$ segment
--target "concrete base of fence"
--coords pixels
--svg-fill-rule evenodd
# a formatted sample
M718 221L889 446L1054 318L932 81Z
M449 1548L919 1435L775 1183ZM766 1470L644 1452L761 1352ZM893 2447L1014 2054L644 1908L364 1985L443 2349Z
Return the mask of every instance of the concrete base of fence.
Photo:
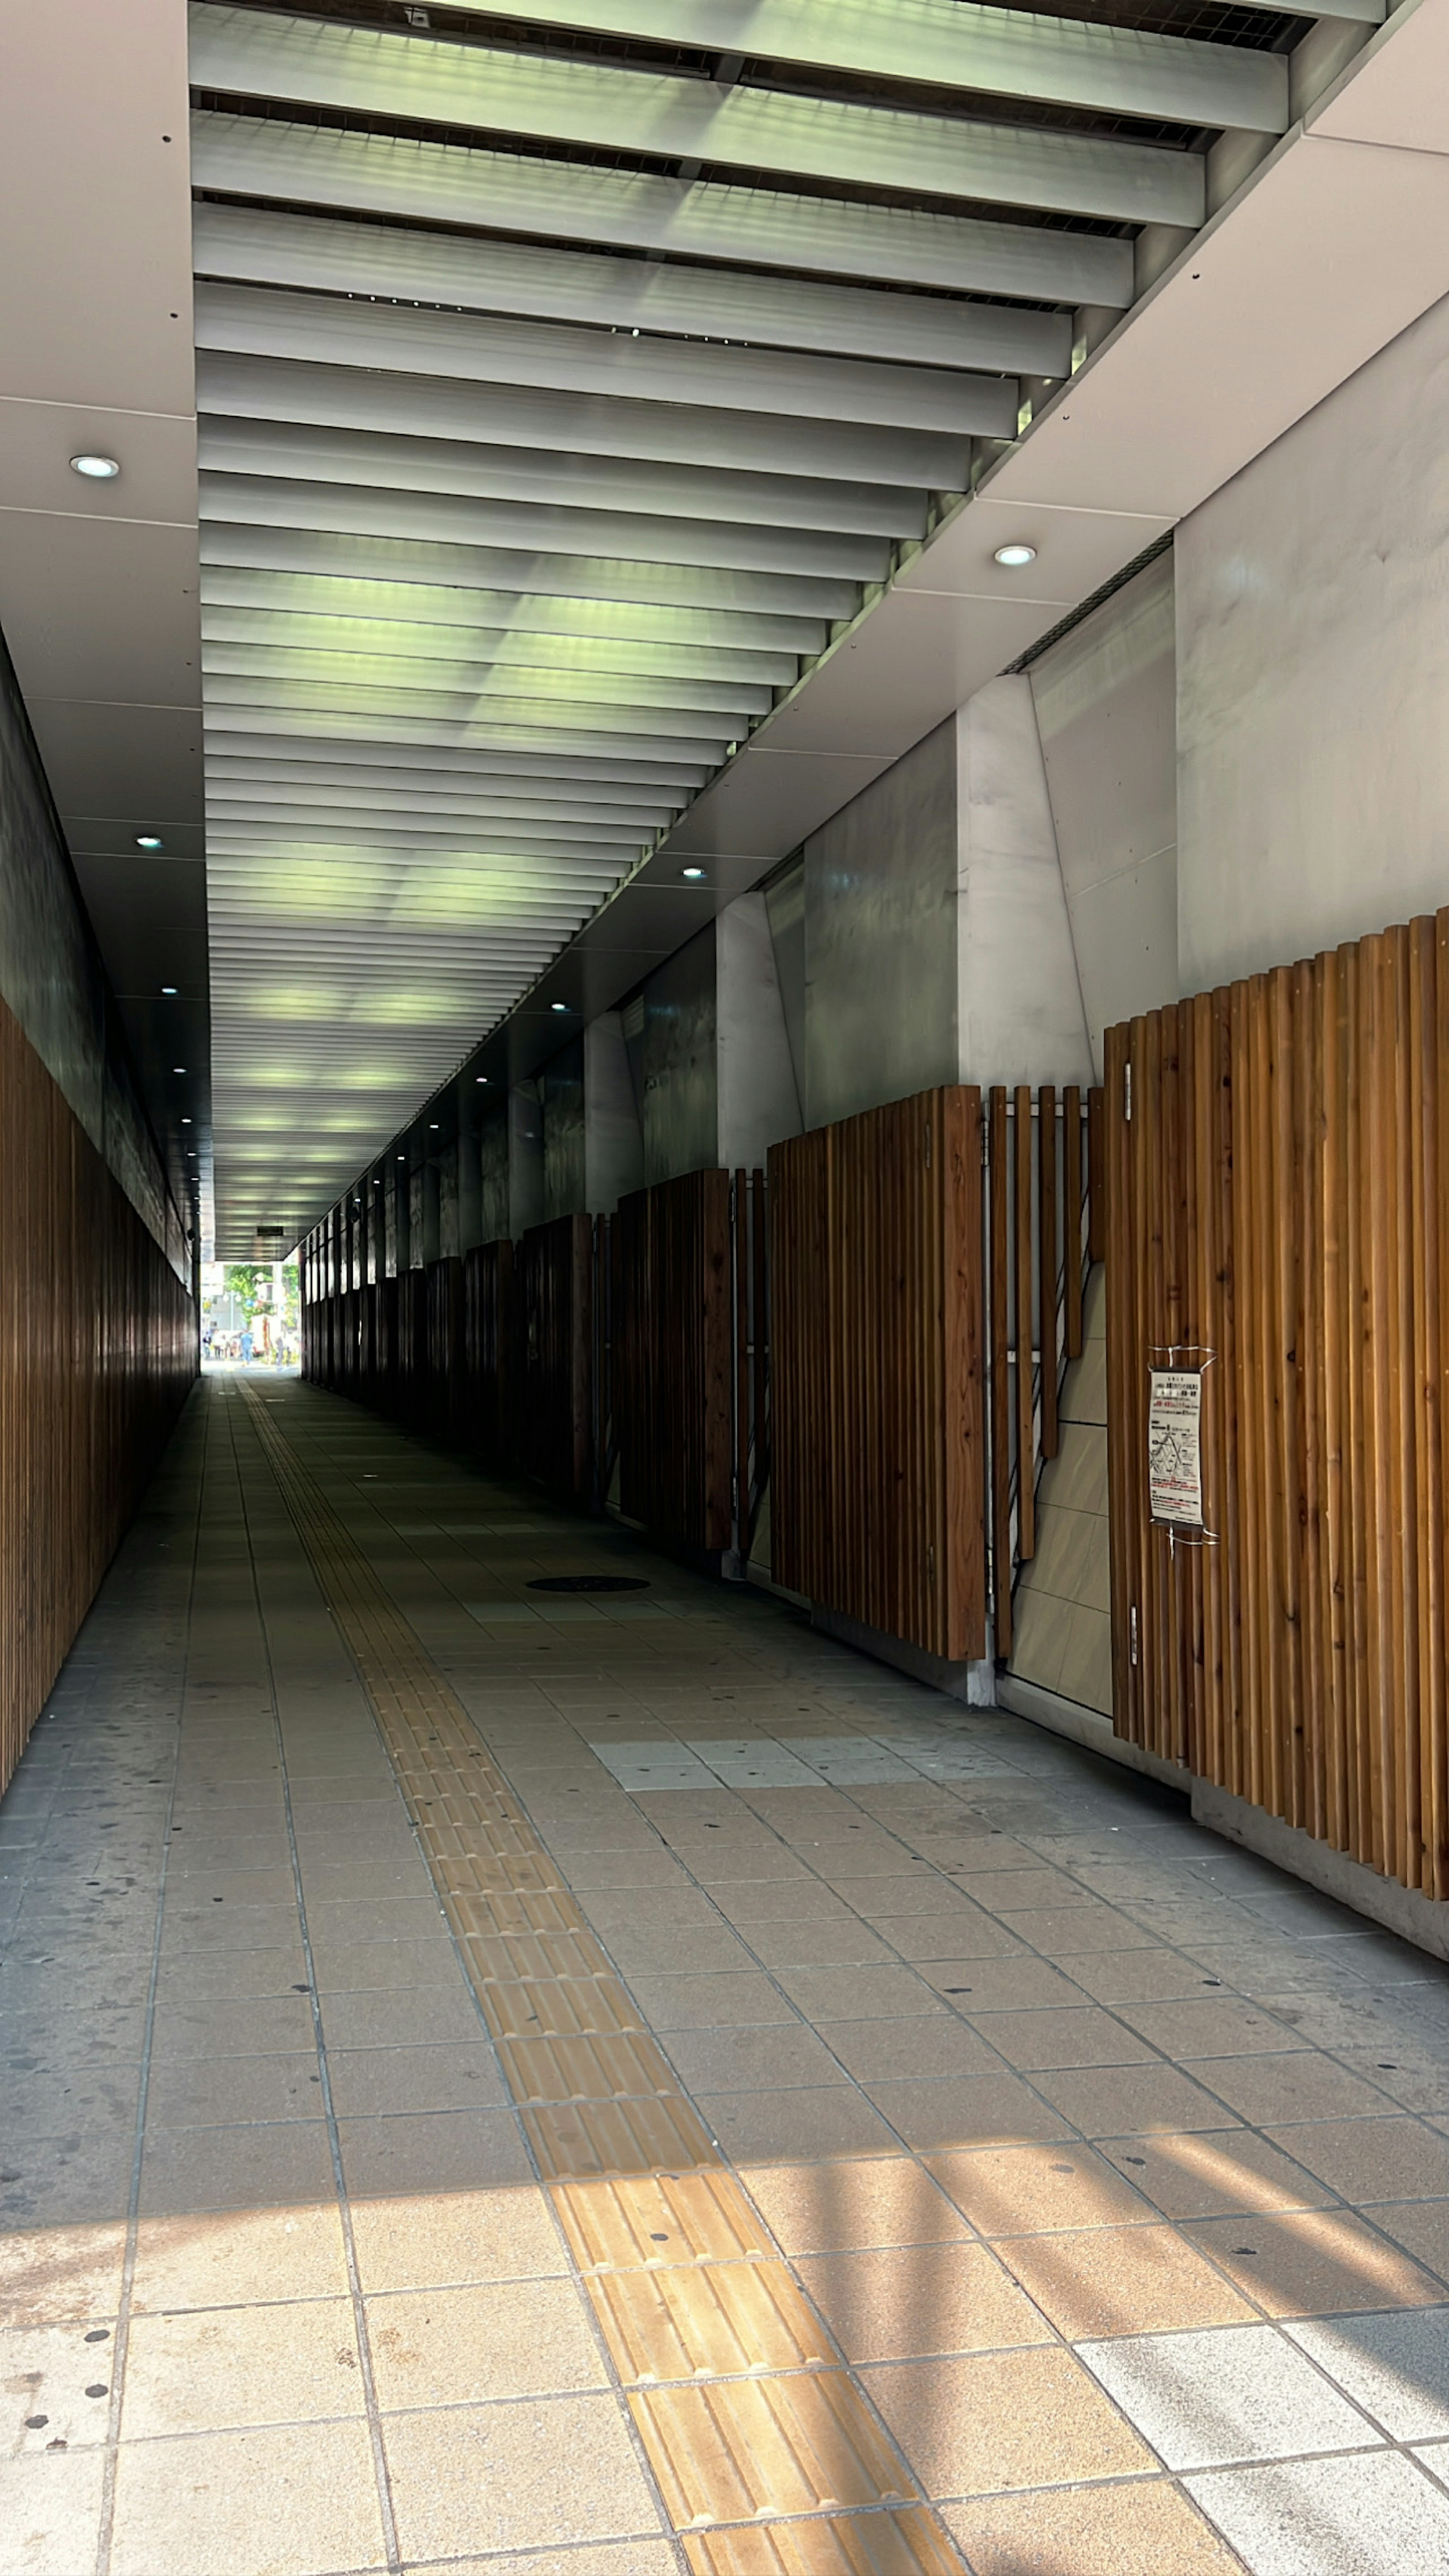
M842 1614L814 1605L810 1611L813 1627L974 1707L990 1707L996 1702L995 1669L990 1659L951 1662Z
M1116 1736L1108 1719L1036 1685L1002 1674L996 1693L1000 1706L1120 1765L1154 1778L1189 1795L1193 1819L1240 1847L1258 1854L1310 1886L1437 1958L1449 1960L1449 1906L1405 1887L1231 1793Z

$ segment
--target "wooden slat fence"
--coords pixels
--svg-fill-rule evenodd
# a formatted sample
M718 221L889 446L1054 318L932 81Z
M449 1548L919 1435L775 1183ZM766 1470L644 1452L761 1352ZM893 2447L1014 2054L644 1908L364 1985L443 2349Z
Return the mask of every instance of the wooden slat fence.
M589 1503L593 1498L594 1438L593 1349L594 1220L582 1215L561 1217L525 1232L515 1254L515 1362L518 1376L517 1463L522 1473L540 1482L561 1499Z
M1449 910L1142 1017L1107 1034L1109 1404L1116 1723L1118 1731L1415 1890L1449 1896L1444 1396L1449 1334ZM1204 1518L1217 1543L1188 1543L1148 1518L1148 1370L1156 1353L1201 1366Z
M767 1454L764 1175L709 1169L654 1186L624 1199L607 1227L606 1444L618 1466L620 1511L664 1540L712 1555L734 1548L746 1557Z
M773 1429L772 1546L775 1579L825 1607L953 1662L985 1653L985 1448L982 1391L980 1092L956 1086L926 1093L784 1143L771 1152Z

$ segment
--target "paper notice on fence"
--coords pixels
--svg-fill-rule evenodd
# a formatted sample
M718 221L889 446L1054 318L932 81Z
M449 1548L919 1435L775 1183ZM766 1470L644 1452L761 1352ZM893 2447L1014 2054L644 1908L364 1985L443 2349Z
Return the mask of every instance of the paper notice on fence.
M1195 1370L1151 1370L1148 1429L1150 1514L1153 1521L1198 1529L1203 1526L1201 1463L1201 1414L1202 1372Z

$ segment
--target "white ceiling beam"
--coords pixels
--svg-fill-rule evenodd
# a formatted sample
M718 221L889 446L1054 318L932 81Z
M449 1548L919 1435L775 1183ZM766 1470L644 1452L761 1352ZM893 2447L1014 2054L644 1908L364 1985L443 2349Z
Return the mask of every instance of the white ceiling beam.
M596 670L701 679L734 679L775 687L791 686L798 675L798 658L793 654L737 653L717 648L520 634L503 627L459 627L249 609L202 608L202 643L277 644L288 650L316 649L451 663L458 659L582 673Z
M559 389L490 385L484 402L472 382L388 365L398 350L398 334L379 340L375 368L367 364L368 335L354 314L352 344L357 363L341 366L311 362L306 349L281 357L202 350L197 361L198 410L212 416L452 441L657 465L922 490L963 488L970 450L964 440L863 424L632 401Z
M778 413L828 426L842 420L881 431L922 438L923 468L882 475L880 479L948 485L947 452L971 435L1010 436L1016 431L1016 381L967 371L893 366L785 351L741 348L490 315L452 313L243 284L202 281L195 292L196 348L425 376L445 381L598 396L643 407L662 405L769 418ZM199 408L217 408L198 393Z
M675 735L693 736L709 743L714 760L722 759L726 743L748 731L746 722L728 722L726 712L650 704L643 723L630 705L597 695L590 699L566 697L556 702L524 693L506 696L432 686L407 690L328 680L275 680L262 675L210 675L206 687L207 715L213 721L224 708L330 716L447 723L458 727L464 739L514 727L546 733L557 731L604 735L618 731L664 740Z
M1134 300L1132 242L1084 233L706 180L692 180L261 117L212 108L192 115L192 175L196 187L434 224L453 224L712 261L988 296L1018 297L1071 308L1090 303L1123 310ZM867 334L862 354L909 356L908 349L873 349Z
M765 528L559 506L466 499L443 494L268 476L206 472L198 477L202 520L346 529L393 539L411 538L570 554L581 553L644 565L737 570L862 584L886 579L892 565L887 540L809 530Z
M590 756L579 749L557 754L534 744L443 751L431 747L379 742L353 735L329 738L323 730L305 740L280 737L271 727L215 726L203 718L206 755L305 766L327 775L340 766L346 774L367 774L374 769L401 778L418 771L435 780L521 779L586 783L590 793L633 793L640 785L683 802L704 783L709 771L674 754L648 763L610 749Z
M451 869L460 887L473 882L479 860L494 858L508 862L505 875L485 874L481 881L506 887L511 897L552 900L570 890L589 903L618 882L637 856L641 834L626 843L500 827L465 836L427 829L384 831L347 814L328 824L306 808L259 821L247 812L218 814L208 830L208 861L275 864L277 889L285 894L286 872L310 852L319 861L340 864L336 853L364 853L380 866L390 859L410 867L414 854L427 859L432 869Z
M442 768L434 778L400 767L351 765L341 759L312 760L234 756L221 744L210 755L209 773L220 793L275 795L367 806L377 811L437 812L465 816L489 811L531 813L572 821L592 817L648 825L681 809L688 797L685 788L654 788L614 779L588 784L589 764L580 763L578 780L549 774L536 778L504 769L473 774Z
M455 750L517 750L666 762L672 757L699 763L709 771L718 766L725 747L717 734L678 735L666 724L625 733L613 721L623 710L572 708L568 720L532 721L533 709L509 716L496 704L476 720L426 712L414 703L406 712L389 700L383 707L362 709L338 692L339 703L318 703L325 693L310 689L307 705L297 704L294 690L273 691L264 684L219 682L205 709L207 734L268 732L279 738L314 736ZM249 687L249 696L232 694Z
M807 608L835 619L853 615L860 603L860 581L830 573L772 572L620 554L572 554L557 543L558 551L528 551L528 537L518 546L485 543L477 516L490 502L446 502L410 491L384 497L323 484L292 484L235 476L205 479L200 541L214 528L305 531L311 536L368 536L376 544L459 544L475 555L498 586L514 566L520 587L566 586L572 567L602 595L704 608L727 605L726 585L745 606Z
M1236 127L1281 134L1289 121L1286 58L1220 44L955 0L542 0L528 11L529 24L632 37L824 71L842 71L1002 98L1048 102L1201 127ZM1377 24L1384 14L1384 0L1351 0L1342 14ZM449 0L455 13L493 15L489 0Z
M512 448L484 443L272 421L235 420L207 412L198 423L198 464L202 469L451 494L455 496L594 511L613 509L671 517L901 539L925 534L927 498L919 489L789 476L749 474L624 459L601 459L533 446Z
M377 569L390 562L405 578L471 580L480 588L631 602L643 607L781 612L832 621L855 614L860 589L854 581L612 559L565 553L522 552L497 546L446 543L420 535L406 540L373 535L366 527L362 495L353 496L354 507L333 513L333 524L291 523L281 513L281 484L270 497L276 514L270 518L240 510L233 521L202 518L201 560L259 567ZM239 487L228 485L228 499L239 501Z
M430 625L573 638L743 650L791 657L820 652L828 638L825 622L802 618L702 611L601 600L449 588L440 585L204 564L201 575L201 605L265 611L293 611L382 623L398 620Z
M228 96L327 106L360 114L776 175L1132 222L1199 226L1206 212L1204 159L1195 153L1026 125L950 117L611 66L595 60L534 54L214 6L201 0L190 11L192 84Z
M533 242L472 238L203 201L194 210L194 257L198 276L345 294L398 297L477 311L821 353L845 353L856 359L1060 377L1070 370L1070 317L920 294L912 295L550 247ZM1247 59L1287 71L1278 57L1248 55Z
M363 787L318 787L306 781L251 781L224 774L207 797L207 813L239 826L241 817L253 817L259 825L284 812L293 819L308 814L332 822L353 818L370 827L413 826L458 837L499 828L597 839L600 846L632 844L649 835L669 810L639 805L482 795L467 799L415 790L405 798L395 793L368 794Z
M212 681L224 677L298 683L304 690L315 682L363 694L370 705L390 696L434 698L446 691L462 705L485 706L497 699L560 706L578 701L707 713L729 718L728 732L741 732L748 717L766 713L775 701L772 689L728 680L691 680L666 676L542 669L459 660L450 663L262 644L217 643L203 647L202 662L208 700Z

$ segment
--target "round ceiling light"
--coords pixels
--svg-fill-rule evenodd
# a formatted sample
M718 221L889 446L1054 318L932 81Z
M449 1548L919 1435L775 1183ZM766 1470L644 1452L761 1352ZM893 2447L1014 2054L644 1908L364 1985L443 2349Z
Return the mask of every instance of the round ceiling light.
M566 1013L568 1009L568 1005L561 1001L554 1001L551 1005L551 1010L555 1013Z
M135 835L135 845L138 849L149 852L160 852L165 845L160 836L152 834Z
M684 879L691 881L703 880L705 873L704 869L700 867L686 867L681 870L681 874Z
M93 453L81 453L71 457L69 461L72 469L86 479L109 480L117 478L121 470L118 460L105 455Z
M1037 550L1033 545L1023 542L1010 542L995 550L994 561L1001 567L1014 570L1024 568L1036 560Z

